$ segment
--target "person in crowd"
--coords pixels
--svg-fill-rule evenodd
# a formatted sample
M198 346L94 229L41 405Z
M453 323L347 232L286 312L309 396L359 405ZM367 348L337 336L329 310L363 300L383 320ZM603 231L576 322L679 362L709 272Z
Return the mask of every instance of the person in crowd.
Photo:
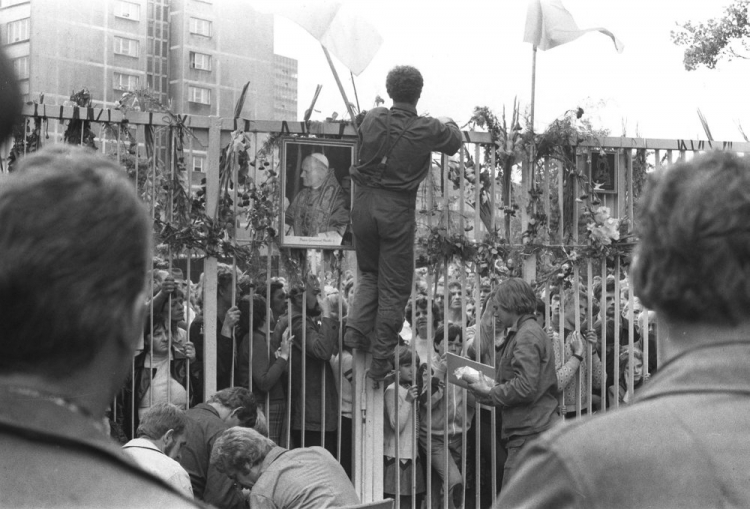
M432 342L429 338L429 334L437 329L439 321L439 311L434 301L430 309L428 298L420 295L406 306L405 318L412 330L412 337L408 344L414 343L416 351L423 363L432 355ZM430 321L430 313L432 320L432 325L431 329L427 328Z
M495 315L500 319L504 329L509 329L508 334L496 357L496 385L492 386L482 379L469 385L470 390L481 403L497 406L501 409L502 425L501 435L507 452L503 476L503 488L507 485L519 464L518 456L521 450L558 421L557 406L557 382L552 344L544 331L535 319L536 296L530 285L520 278L510 278L500 284L492 297L482 318L479 345L481 352L486 352L494 346L492 329Z
M473 326L476 322L476 307L475 302L473 298L467 298L466 303L466 323L468 327Z
M463 495L463 480L460 467L462 460L463 434L467 431L473 419L475 408L475 401L471 391L467 393L465 406L464 402L464 389L456 385L447 383L447 353L461 355L463 351L463 343L462 326L454 324L438 326L433 338L434 347L431 380L426 386L425 402L420 419L420 445L425 454L431 456L431 468L437 475L440 482L432 485L436 489L441 489L447 483L447 495L449 508L461 507ZM449 454L446 462L445 453L446 441ZM447 342L445 338L447 328Z
M355 288L355 282L354 278L351 278L346 281L344 288L344 297L346 302L348 306L352 305Z
M391 370L399 332L403 324L405 308L411 293L413 269L409 260L413 260L415 241L415 212L417 189L429 172L433 151L454 155L462 145L460 129L451 119L417 115L416 105L422 93L423 77L415 67L399 66L391 70L386 79L386 89L393 102L393 108L379 107L369 110L359 128L359 161L350 170L352 180L357 183L352 210L352 228L355 244L357 263L360 275L344 339L351 348L368 348L366 336L374 329L373 360L367 375L374 380L382 380Z
M463 289L459 281L453 281L448 284L449 300L448 313L445 318L444 322L459 324L467 322L462 309L465 296Z
M337 179L334 171L329 168L329 162L327 157L320 153L313 153L305 158L301 164L302 172L301 176L303 187L293 199L285 214L285 221L291 228L289 235L309 237L331 237L341 241L349 221L348 196Z
M194 498L189 475L181 465L176 461L180 456L181 447L186 443L185 432L187 419L183 411L173 405L166 403L160 403L152 406L143 413L137 432L138 438L131 440L123 446L123 452L127 455L140 467L146 471L162 479L189 498Z
M384 480L383 484L384 498L400 498L400 508L411 508L414 503L417 508L421 507L425 490L424 467L415 442L415 432L418 416L414 403L420 395L420 384L414 368L420 365L418 354L413 364L411 348L401 344L397 349L398 361L398 384L392 383L387 385L384 392L385 420L383 441L384 445ZM400 481L397 491L397 477ZM397 464L397 450L399 463Z
M630 269L634 292L648 309L654 309L667 330L659 349L664 358L657 374L640 390L631 404L620 410L552 430L529 446L518 474L498 500L498 507L568 508L579 507L745 507L750 505L750 487L745 473L750 470L750 460L744 423L750 419L750 376L746 360L750 354L750 266L746 262L750 256L750 162L732 153L715 151L659 169L648 177L635 222L640 240Z
M559 340L559 334L555 330L559 323L552 323L551 327L558 387L558 391L563 393L564 410L563 414L566 419L575 418L578 414L578 395L580 391L580 414L585 415L593 410L593 404L589 400L588 372L589 368L586 356L585 345L590 345L592 349L591 373L592 377L592 389L601 387L602 379L602 364L597 349L599 345L597 336L594 330L589 329L582 335L576 327L576 308L575 304L576 290L568 289L563 292L562 306L563 310L563 323L564 345ZM588 307L588 299L586 294L580 290L578 297L579 305L578 310L580 322L585 325Z
M233 304L239 293L234 286L234 279L230 267L217 271L217 321L216 328L217 336L216 347L217 351L216 362L216 389L221 390L231 386L232 365L236 351L234 333L234 329L240 318L239 308ZM203 361L205 324L203 318L196 318L191 325L189 332L190 341L194 344L197 354L197 361L202 367ZM201 382L197 401L203 401L203 386Z
M321 445L335 456L337 439L336 434L338 418L338 393L330 360L338 352L339 322L331 317L330 303L322 294L317 276L309 275L305 288L299 287L293 288L291 294L292 307L291 326L293 339L292 350L291 433L295 446L308 446ZM303 304L305 308L305 316L303 321ZM284 331L277 330L278 335Z
M340 351L331 361L331 365L336 382L336 386L339 390L340 404L340 423L339 427L340 439L340 448L338 456L339 461L350 479L353 479L353 416L352 412L353 404L353 352L344 344Z
M9 507L106 507L114 505L133 507L195 507L194 503L158 479L136 467L110 438L101 422L126 377L141 336L146 295L146 275L150 262L151 221L125 173L112 162L84 149L64 145L46 147L20 160L15 172L1 177L0 202L0 307L3 311L3 325L0 329L0 440L2 447L0 458L2 505ZM12 96L3 96L0 120L16 109ZM15 80L8 74L0 78L0 89L13 89ZM0 74L6 68L0 52Z
M143 333L144 339L144 350L134 357L132 377L128 377L122 392L122 412L126 434L129 438L134 438L142 415L146 410L155 404L170 403L184 410L188 408L199 385L200 377L200 367L194 362L196 358L195 346L188 342L181 346L173 337L171 341L167 331L166 317L158 315L153 317L153 325L150 318L146 320Z
M268 422L269 436L275 443L280 444L283 436L286 413L286 387L291 343L288 330L282 335L280 343L275 342L275 337L270 335L267 330L267 313L265 299L259 295L254 295L252 306L252 331L247 331L247 326L250 322L250 307L249 296L243 298L240 304L241 317L239 323L239 332L243 335L237 359L236 383L239 387L250 388L260 406L264 406L268 398ZM252 371L252 383L250 376Z
M270 330L273 331L279 319L286 313L288 308L287 303L287 294L283 283L277 278L272 278L270 285L270 308L271 312L270 321ZM259 288L258 292L261 296L265 296L265 288Z
M441 277L437 280L437 284L434 292L433 299L439 311L439 321L443 323L443 315L445 295L445 288L444 279L445 278Z
M633 347L633 355L634 359L632 376L630 367L630 354L628 346L621 346L619 358L619 382L617 386L618 393L615 393L615 385L609 387L607 395L607 405L611 407L615 405L615 400L617 400L619 406L630 404L633 400L634 395L630 390L629 385L629 381L632 377L633 383L633 391L638 390L643 382L643 353L641 349L637 347Z
M245 509L245 499L228 478L216 470L216 466L209 462L218 437L227 429L234 426L254 427L257 423L258 410L254 396L247 388L235 387L219 391L211 396L206 403L201 403L187 411L186 442L182 448L180 463L189 474L195 498L222 509Z
M254 430L234 426L222 434L217 441L210 460L219 471L242 487L252 490L250 494L250 507L258 508L311 509L345 507L359 504L360 500L342 467L326 449L316 446L290 450L280 447Z
M492 294L492 286L491 282L489 278L482 278L480 282L480 299L479 308L484 309L485 307L485 303Z

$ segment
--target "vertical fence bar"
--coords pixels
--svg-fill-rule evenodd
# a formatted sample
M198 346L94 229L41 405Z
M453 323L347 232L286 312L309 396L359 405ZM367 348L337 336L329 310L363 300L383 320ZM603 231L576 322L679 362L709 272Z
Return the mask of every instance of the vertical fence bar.
M204 395L206 399L216 391L217 385L217 336L218 332L216 319L217 311L217 276L218 260L212 256L207 256L204 261L204 325ZM210 117L209 137L206 182L206 210L211 214L216 214L219 197L221 134L222 120L218 117Z

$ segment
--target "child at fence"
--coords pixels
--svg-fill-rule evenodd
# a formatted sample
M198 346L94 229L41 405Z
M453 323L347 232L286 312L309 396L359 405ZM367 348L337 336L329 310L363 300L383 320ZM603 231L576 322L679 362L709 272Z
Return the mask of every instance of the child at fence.
M619 383L608 388L608 405L613 407L616 396L620 405L629 405L633 398L633 393L629 392L628 382L631 376L630 371L630 362L629 346L621 346L620 350L619 359L620 370ZM633 383L633 387L634 391L640 387L643 381L643 351L639 348L634 346ZM617 388L617 397L615 394L616 386Z
M412 497L415 497L415 507L420 508L425 490L424 471L421 459L414 444L417 418L413 403L418 397L420 392L419 385L415 380L413 367L420 365L419 356L415 353L415 364L413 364L411 349L403 344L397 348L399 384L391 383L386 387L384 394L385 411L384 434L384 498L400 498L400 508L407 509L412 507ZM396 449L398 447L399 465L396 465ZM397 475L400 482L398 493L396 487Z
M447 478L447 488L449 507L461 507L463 492L463 480L461 472L463 435L469 429L475 410L475 398L459 386L447 383L447 352L461 356L463 349L463 334L461 326L453 324L439 326L434 334L433 343L434 348L431 379L424 392L420 418L420 445L423 451L430 454L432 469L439 479L439 486L433 486L434 503L436 507L442 507L439 494ZM445 446L446 442L450 454L445 458ZM444 339L447 326L447 345ZM428 429L428 412L431 415ZM428 445L428 433L431 440Z

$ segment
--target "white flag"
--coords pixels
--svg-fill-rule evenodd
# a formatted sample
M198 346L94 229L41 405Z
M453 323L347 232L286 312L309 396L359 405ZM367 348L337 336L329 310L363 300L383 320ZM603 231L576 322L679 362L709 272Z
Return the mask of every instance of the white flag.
M342 4L336 1L318 2L294 2L285 0L276 2L272 11L297 23L307 31L343 63L353 74L358 75L368 66L384 41L375 28L355 13L351 4Z
M611 38L619 54L623 51L624 45L613 33L602 27L584 29L580 29L569 12L565 8L560 0L530 0L527 13L524 41L532 44L542 50L547 50L574 40L588 32L595 31L601 32Z

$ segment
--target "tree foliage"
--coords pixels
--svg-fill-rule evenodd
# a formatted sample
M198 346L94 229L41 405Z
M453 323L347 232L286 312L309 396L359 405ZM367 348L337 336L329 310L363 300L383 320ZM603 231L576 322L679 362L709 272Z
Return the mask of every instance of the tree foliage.
M727 7L722 17L696 23L688 21L681 25L679 29L671 32L672 41L677 45L685 47L683 62L686 70L691 71L703 66L713 70L721 59L730 61L736 58L750 59L750 23L748 19L748 8L750 0L736 0Z

